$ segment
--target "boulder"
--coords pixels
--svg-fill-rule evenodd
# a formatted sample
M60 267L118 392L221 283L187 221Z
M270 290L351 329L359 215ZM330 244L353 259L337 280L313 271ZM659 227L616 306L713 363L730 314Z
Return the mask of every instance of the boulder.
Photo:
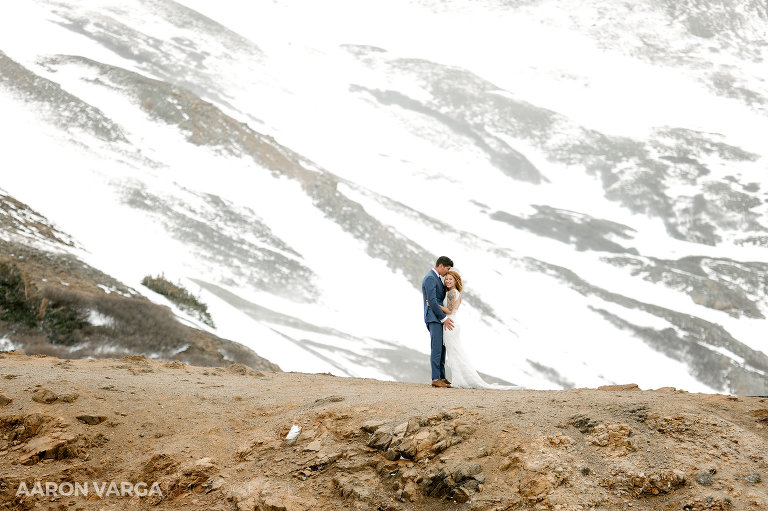
M102 415L80 415L75 417L80 421L88 425L98 425L108 418Z
M79 395L78 393L67 393L59 396L59 401L66 403L72 403L76 401L78 399Z
M697 483L703 486L711 486L714 481L712 473L708 472L701 472L696 474L695 479Z
M70 434L63 432L59 432L38 437L31 440L26 444L22 450L22 454L19 459L19 463L23 465L32 465L44 459L51 459L58 460L77 456L78 451L74 443L77 439L76 435Z
M609 424L603 423L594 428L592 434L586 438L594 445L602 447L606 447L613 453L618 456L625 456L630 452L636 451L636 447L633 438L632 440L633 430L626 424Z
M32 396L32 400L37 402L46 404L50 404L56 401L58 397L55 393L47 389L39 388L34 391Z
M683 472L679 470L668 470L635 472L622 470L619 470L614 472L610 478L602 480L603 485L615 490L620 494L631 494L637 497L664 494L673 492L685 484L685 476Z
M360 426L362 430L368 433L372 433L388 422L384 420L371 420L367 421Z
M239 511L267 510L272 511L308 511L317 507L310 502L293 494L284 483L267 480L263 478L257 478L228 489L224 495L231 509Z
M391 432L388 431L384 428L380 428L374 432L370 438L367 444L368 446L378 450L385 451L388 449L394 437Z
M608 385L598 387L597 391L598 390L605 391L638 391L642 389L636 384L632 383L632 384Z

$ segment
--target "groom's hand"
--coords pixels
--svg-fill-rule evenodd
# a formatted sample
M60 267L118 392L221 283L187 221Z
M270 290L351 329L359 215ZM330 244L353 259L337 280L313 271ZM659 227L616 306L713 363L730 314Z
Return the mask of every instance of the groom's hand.
M453 330L454 328L454 324L451 318L447 318L443 323L444 328L445 328L449 330Z

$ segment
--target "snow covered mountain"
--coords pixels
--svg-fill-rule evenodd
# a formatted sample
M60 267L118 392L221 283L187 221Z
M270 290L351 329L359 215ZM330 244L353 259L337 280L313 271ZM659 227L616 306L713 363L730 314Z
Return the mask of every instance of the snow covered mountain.
M768 394L768 148L768 6L755 0L643 0L629 4L595 0L564 4L550 0L394 0L390 2L197 0L31 0L4 7L0 22L0 189L49 218L75 241L64 249L137 290L143 275L161 273L186 283L207 302L221 336L242 343L287 370L427 382L428 336L421 317L420 281L439 255L450 255L466 281L463 336L472 347L477 367L490 378L540 389L636 382L642 387L674 386L693 391Z

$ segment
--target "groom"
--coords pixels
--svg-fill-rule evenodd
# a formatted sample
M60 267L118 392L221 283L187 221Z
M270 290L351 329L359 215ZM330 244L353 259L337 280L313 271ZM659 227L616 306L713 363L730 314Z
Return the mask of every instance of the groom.
M445 256L441 256L436 260L435 267L423 278L422 287L424 310L424 320L430 333L431 341L431 352L430 361L431 365L432 387L451 388L450 382L445 377L445 360L446 352L443 342L443 328L453 329L453 321L447 317L440 307L445 297L445 289L441 278L445 276L453 265L453 261Z

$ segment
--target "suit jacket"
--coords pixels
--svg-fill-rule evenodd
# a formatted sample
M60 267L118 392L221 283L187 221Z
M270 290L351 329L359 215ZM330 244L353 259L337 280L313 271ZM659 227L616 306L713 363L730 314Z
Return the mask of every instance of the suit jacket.
M436 322L440 322L447 316L440 307L445 297L445 289L441 280L432 269L424 278L422 282L422 291L423 297L422 304L424 308L424 319L425 323ZM428 301L429 306L425 305Z

